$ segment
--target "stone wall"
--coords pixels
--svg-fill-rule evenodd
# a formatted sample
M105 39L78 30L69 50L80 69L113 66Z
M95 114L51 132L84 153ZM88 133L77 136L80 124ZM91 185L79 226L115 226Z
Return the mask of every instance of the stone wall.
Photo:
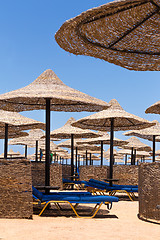
M32 174L32 182L33 186L44 186L45 184L45 163L43 162L32 162L31 166ZM62 180L62 165L56 163L52 163L50 166L50 185L52 186L56 186L60 187L60 191L63 187Z
M155 221L159 223L160 223L160 209L157 208L157 205L160 205L160 163L156 162L157 163L144 163L140 165L139 170L139 216L141 219Z
M71 165L62 165L62 176L65 178L67 178L67 176L71 176Z
M113 168L113 178L119 180L116 184L127 184L137 185L138 183L138 166L128 165L114 165ZM87 165L89 166L80 166L80 180L84 180L88 181L91 177L92 178L99 180L103 180L107 178L109 178L109 167L107 166L93 166Z
M28 218L28 219L32 218L33 213L32 194L32 189L31 170L31 166L30 161L26 160L22 160L18 159L20 160L0 160L0 218Z
M113 168L113 179L118 179L119 181L115 183L117 184L134 185L138 185L138 166L136 165L114 165Z
M98 180L102 180L107 178L108 176L108 168L109 170L108 166L95 166L90 165L86 166L80 166L79 168L80 180L84 180L87 181L91 178L97 179Z

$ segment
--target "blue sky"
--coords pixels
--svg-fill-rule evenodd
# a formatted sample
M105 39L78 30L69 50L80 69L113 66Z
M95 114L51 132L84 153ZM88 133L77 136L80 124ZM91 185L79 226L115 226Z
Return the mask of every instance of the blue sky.
M88 9L104 4L110 1L102 0L83 0L79 1L73 0L61 0L57 1L51 0L30 0L24 1L0 0L0 27L1 31L0 44L0 69L1 83L0 94L26 86L37 78L41 73L47 69L52 69L63 82L67 85L90 95L101 99L108 102L115 97L124 109L129 112L149 120L159 119L159 115L149 114L145 114L145 109L160 99L160 84L159 80L160 72L142 72L130 71L109 63L102 60L84 56L76 56L65 51L59 47L54 38L55 33L65 21L75 16ZM77 119L92 114L90 113L65 113L52 112L51 127L52 130L65 124L69 117L73 116ZM44 122L44 111L34 111L30 112L23 112L22 114L28 117ZM120 133L115 133L116 137L127 139ZM3 142L1 139L0 152L3 152ZM151 145L150 141L145 143ZM22 147L19 151L23 152Z

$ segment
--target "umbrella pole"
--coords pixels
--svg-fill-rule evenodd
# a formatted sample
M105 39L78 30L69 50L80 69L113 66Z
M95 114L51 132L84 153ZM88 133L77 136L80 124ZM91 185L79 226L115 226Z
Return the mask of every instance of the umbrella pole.
M91 152L90 155L90 165L92 165L92 161Z
M74 170L74 136L75 135L71 134L71 180L73 180Z
M4 148L4 158L7 159L8 143L8 124L5 123L5 135Z
M132 146L131 153L131 165L135 165L133 163L133 148Z
M87 149L86 151L86 167L88 165L88 161L87 154Z
M127 153L125 156L125 165L127 165Z
M50 186L50 99L47 98L46 101L46 144L45 148L46 152L45 167L45 186ZM46 195L48 193L50 192L47 190L45 190Z
M103 141L101 141L101 166L103 166Z
M134 161L133 162L135 166L136 160L136 149L134 149Z
M25 158L27 158L27 145L25 145Z
M151 161L155 162L155 135L153 135L153 160Z
M114 179L113 178L113 146L114 132L114 118L111 118L111 123L110 138L110 180ZM112 181L108 182L110 183L110 186L112 186Z
M35 160L37 163L38 159L38 140L36 140L36 158Z
M77 159L78 150L76 146L76 174L77 172L77 164L78 166Z

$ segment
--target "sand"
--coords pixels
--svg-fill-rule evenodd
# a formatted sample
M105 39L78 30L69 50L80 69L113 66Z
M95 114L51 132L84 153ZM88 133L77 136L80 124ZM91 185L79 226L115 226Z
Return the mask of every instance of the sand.
M71 239L80 240L86 240L90 239L95 240L138 240L160 240L160 225L146 222L141 220L137 217L138 211L138 202L125 201L121 201L113 204L113 208L107 213L106 206L103 206L101 211L98 217L91 219L81 219L73 217L66 217L62 216L58 217L53 217L53 214L51 217L45 216L40 217L37 215L33 215L33 220L19 219L0 219L0 240L45 240L73 240Z

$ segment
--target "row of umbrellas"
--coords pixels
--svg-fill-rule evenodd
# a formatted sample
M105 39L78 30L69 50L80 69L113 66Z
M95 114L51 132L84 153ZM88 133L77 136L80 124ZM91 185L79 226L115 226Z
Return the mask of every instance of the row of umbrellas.
M46 108L46 126L42 123L34 123L33 126L37 128L38 124L41 124L41 128L44 129L44 125L46 127L45 141L43 144L46 154L46 185L49 185L49 170L50 136L63 139L71 137L71 145L73 146L74 138L84 137L83 138L100 136L100 133L90 132L89 129L96 130L103 132L110 131L110 162L111 174L110 178L112 179L113 160L113 145L118 140L113 138L114 131L125 130L137 130L153 126L157 123L153 122L150 122L142 118L126 112L115 99L111 100L109 104L100 100L91 97L78 91L68 87L58 78L52 70L47 70L39 76L35 81L24 88L0 95L0 108L8 112L8 110L13 111L19 111L41 109ZM60 129L50 132L50 110L63 111L99 111L98 112L88 117L83 118L77 121L70 119L70 122L60 130ZM73 173L73 147L71 151L71 157L72 175ZM66 129L69 123L72 127L72 131ZM27 123L23 129L27 129L31 126ZM19 124L19 128L22 129L22 128ZM80 128L82 130L76 130Z

